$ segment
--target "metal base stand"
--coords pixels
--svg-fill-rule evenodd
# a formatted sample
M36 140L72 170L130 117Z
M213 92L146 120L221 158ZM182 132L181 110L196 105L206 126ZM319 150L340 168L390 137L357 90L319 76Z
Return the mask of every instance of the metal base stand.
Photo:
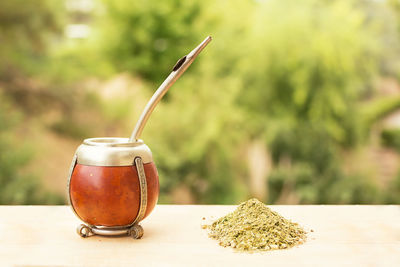
M77 233L82 237L88 237L93 235L110 236L117 236L128 235L135 239L139 239L142 238L144 232L143 228L139 224L135 224L129 227L125 228L102 227L90 226L84 224L80 224L77 228Z

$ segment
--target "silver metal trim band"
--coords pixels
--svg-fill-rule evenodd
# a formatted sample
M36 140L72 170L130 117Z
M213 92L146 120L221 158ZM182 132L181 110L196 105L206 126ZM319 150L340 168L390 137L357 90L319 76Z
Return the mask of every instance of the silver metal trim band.
M136 157L141 157L144 164L145 163L153 162L151 150L140 140L132 143L126 138L108 137L110 138L93 138L85 139L83 143L78 148L76 152L78 159L78 164L93 166L132 166L132 160Z
M134 160L136 167L138 175L140 186L140 205L138 214L136 218L133 223L134 224L142 220L145 214L147 206L147 184L146 177L144 169L143 162L141 157L136 157Z

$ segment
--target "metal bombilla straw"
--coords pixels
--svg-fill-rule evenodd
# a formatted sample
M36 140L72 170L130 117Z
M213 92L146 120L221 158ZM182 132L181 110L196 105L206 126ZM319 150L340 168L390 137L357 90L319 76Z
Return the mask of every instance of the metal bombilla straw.
M156 106L169 89L186 70L190 66L194 60L207 45L212 39L210 35L194 49L190 53L178 60L169 76L166 79L160 86L153 95L145 107L130 137L129 142L136 142L139 138L148 119Z

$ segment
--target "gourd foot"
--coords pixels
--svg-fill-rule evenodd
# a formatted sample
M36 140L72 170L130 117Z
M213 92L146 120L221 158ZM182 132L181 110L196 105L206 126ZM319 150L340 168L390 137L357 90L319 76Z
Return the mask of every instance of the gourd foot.
M129 229L128 234L128 235L135 239L141 239L144 233L143 227L138 224L135 224Z
M92 233L92 231L90 227L84 224L80 224L77 228L77 232L81 237L85 238L91 235Z

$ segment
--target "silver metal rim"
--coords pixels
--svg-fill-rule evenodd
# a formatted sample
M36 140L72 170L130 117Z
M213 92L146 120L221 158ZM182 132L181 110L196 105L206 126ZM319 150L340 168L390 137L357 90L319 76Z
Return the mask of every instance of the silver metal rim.
M140 139L135 142L130 142L128 138L114 137L99 137L97 138L90 138L84 139L83 144L93 146L114 147L134 147L139 146L144 144L143 140Z
M134 158L138 157L142 158L143 163L148 163L153 162L151 150L144 144L142 140L138 140L137 142L129 142L129 138L109 137L102 138L93 138L85 139L83 143L78 148L76 152L78 159L78 164L92 166L131 166Z

